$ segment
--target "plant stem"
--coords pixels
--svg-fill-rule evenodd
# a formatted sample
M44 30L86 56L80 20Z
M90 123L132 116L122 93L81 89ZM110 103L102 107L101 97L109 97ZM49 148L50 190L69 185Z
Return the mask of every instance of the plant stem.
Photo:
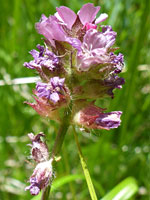
M55 157L60 153L64 140L66 134L69 126L70 125L70 121L72 106L72 101L69 106L68 105L68 109L67 107L64 112L64 116L62 122L58 131L54 145L52 152L52 157L55 162ZM50 192L52 181L51 182L43 191L42 195L41 200L48 200Z
M65 117L65 119L62 123L57 134L57 135L54 145L52 152L52 156L53 158L59 154L64 140L65 136L69 126L69 123L67 119Z
M51 188L49 184L43 191L42 195L41 200L48 200L49 195L50 191L50 187Z
M95 190L93 185L92 180L90 176L90 174L88 170L87 166L82 153L80 145L78 139L76 131L74 126L73 125L73 130L76 144L77 146L80 159L80 160L82 167L85 177L88 187L90 195L91 195L91 199L93 200L97 200L97 198Z

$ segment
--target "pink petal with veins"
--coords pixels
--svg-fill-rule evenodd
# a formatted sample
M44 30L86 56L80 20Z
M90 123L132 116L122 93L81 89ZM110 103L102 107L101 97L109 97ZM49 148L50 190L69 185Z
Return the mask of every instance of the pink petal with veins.
M94 7L92 3L88 3L84 5L83 6L78 13L78 15L82 24L85 25L87 23L92 23L94 20L97 14L100 9L100 6Z
M60 6L62 7L56 8L56 9L58 13L58 14L66 25L67 25L67 27L71 30L73 24L74 24L77 17L77 15L70 9L64 6Z

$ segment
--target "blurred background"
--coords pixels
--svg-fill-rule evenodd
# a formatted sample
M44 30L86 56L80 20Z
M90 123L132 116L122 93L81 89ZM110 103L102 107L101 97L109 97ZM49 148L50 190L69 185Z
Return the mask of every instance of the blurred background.
M78 131L79 138L86 161L93 180L97 195L100 199L103 196L122 180L130 176L134 177L137 181L139 189L136 195L133 199L146 200L150 199L150 120L150 11L150 0L106 0L108 1L100 0L91 1L67 0L0 0L0 200L7 200L11 199L19 200L32 198L28 191L24 193L24 188L33 169L33 165L27 161L29 154L29 147L25 146L30 142L26 134L30 132L37 133L43 131L47 136L47 141L50 151L52 147L58 127L56 123L42 118L31 108L22 102L27 100L33 102L32 90L35 86L35 83L29 84L14 85L11 80L24 77L34 77L38 76L33 71L23 67L23 63L32 59L28 52L32 49L36 48L36 44L42 44L41 35L38 35L35 29L34 24L39 21L42 13L48 16L55 13L55 8L61 5L68 6L76 12L80 9L83 4L90 2L101 6L101 12L106 12L109 16L105 23L111 25L114 31L118 33L116 45L120 47L119 52L123 53L125 58L125 67L123 72L120 76L125 77L126 83L121 90L115 90L115 99L106 99L97 103L102 107L106 107L110 111L120 110L123 111L122 124L118 129L107 131L92 131L88 133ZM86 183L84 179L72 132L69 130L62 151L62 159L55 168L56 174L56 178L60 185L54 188L52 195L53 199L68 199L89 200L90 198ZM74 175L72 179L65 184L65 180L70 174Z

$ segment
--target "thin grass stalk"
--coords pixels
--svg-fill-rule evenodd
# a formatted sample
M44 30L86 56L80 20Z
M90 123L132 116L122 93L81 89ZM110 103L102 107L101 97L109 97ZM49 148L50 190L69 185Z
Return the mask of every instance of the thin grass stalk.
M97 198L93 183L92 184L92 180L89 172L84 158L82 153L80 145L78 139L77 134L74 126L73 128L74 136L78 151L78 152L80 159L81 164L84 174L88 187L89 192L92 200L97 200Z

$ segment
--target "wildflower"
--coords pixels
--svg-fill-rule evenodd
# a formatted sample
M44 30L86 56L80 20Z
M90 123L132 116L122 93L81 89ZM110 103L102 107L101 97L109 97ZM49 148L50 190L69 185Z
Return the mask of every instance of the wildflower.
M81 49L82 49L78 54L77 58L78 62L78 66L77 66L79 71L88 71L90 68L100 64L106 64L111 66L112 68L111 62L111 58L109 52L110 43L111 44L113 44L115 38L115 34L113 34L113 37L109 37L102 32L98 32L97 30L93 29L92 29L88 31L87 32L84 36L82 45ZM100 65L99 69L101 67Z
M95 21L95 18L100 9L100 6L94 7L92 3L89 3L84 5L83 6L80 10L77 15L70 9L64 6L59 7L61 8L56 8L57 12L55 15L63 24L67 26L67 28L71 30L72 26L75 24L76 20L81 20L79 21L83 24L81 25L88 27L88 30L90 25L92 29L97 27L93 24L97 24L107 19L108 15L104 13L105 14L101 14Z
M40 164L37 164L36 168L35 168L33 173L29 180L30 184L30 186L28 186L24 189L26 190L30 190L30 193L33 195L38 195L40 191L46 187L47 187L50 182L50 181L52 178L53 173L52 168L52 158L51 160L39 163Z
M28 136L30 139L32 143L33 144L29 146L31 146L31 153L32 157L35 161L39 163L40 162L42 162L48 160L49 157L48 148L46 144L46 143L41 140L41 137L45 137L45 135L41 132L35 136L34 135L33 133L29 133Z
M38 45L37 44L37 48L39 49L39 52L35 50L30 51L30 54L33 56L34 60L29 62L29 63L26 62L25 61L24 66L31 69L35 69L40 70L42 66L49 68L51 70L52 70L57 66L59 61L57 57L53 53L48 50L48 48L45 49L44 46Z
M26 102L29 105L39 114L44 117L47 117L58 122L62 123L62 117L67 115L67 123L75 124L87 129L104 129L109 130L113 128L118 128L121 122L120 118L122 113L121 111L104 112L107 110L94 105L95 101L100 98L110 97L114 97L113 89L121 89L124 83L124 79L118 76L123 67L123 56L121 53L115 54L116 47L114 47L117 34L110 26L97 25L107 19L108 15L104 13L97 18L96 16L100 9L99 5L96 7L91 3L86 3L76 15L71 9L64 6L55 9L58 11L52 16L47 17L43 14L40 21L35 25L38 33L44 36L45 46L37 45L39 51L35 50L29 51L33 58L33 60L29 62L25 62L24 66L30 69L35 69L41 78L42 80L37 82L33 97L35 101L34 103ZM35 136L30 132L29 137L32 143L31 148L31 155L37 164L32 175L29 180L30 184L25 190L30 190L31 195L36 195L50 183L52 179L52 165L53 159L50 159L46 143L42 141L43 133L40 133ZM68 115L65 108L67 108L71 114Z
M64 91L64 84L65 78L61 78L61 79L58 77L54 77L52 78L51 78L49 83L44 83L38 82L36 87L37 95L37 96L41 97L45 97L46 99L50 100L54 103L57 103L60 99L60 95L63 95Z
M45 47L38 45L39 52L35 50L30 51L34 59L34 60L24 64L27 68L36 69L42 80L41 82L37 82L34 99L37 102L33 103L28 103L38 114L60 122L60 111L63 112L62 107L68 107L70 102L72 102L72 113L71 115L72 123L76 123L90 128L109 129L118 127L120 124L121 111L116 111L105 113L94 105L95 101L100 98L110 97L114 97L113 89L120 89L124 83L124 79L119 77L119 74L122 70L123 66L123 56L121 53L115 54L116 47L114 47L116 39L117 33L113 31L111 26L105 26L100 24L98 30L97 24L101 23L109 16L103 12L97 19L96 16L101 8L99 6L95 7L92 3L86 3L76 15L71 9L64 6L55 9L58 11L52 16L47 17L43 14L40 22L36 23L36 30L45 37ZM90 116L87 112L93 112L94 109L97 114ZM93 104L88 103L88 100L92 100ZM75 120L77 115L79 120Z
M55 43L54 40L63 41L69 42L71 37L77 35L78 35L78 31L81 32L85 27L87 31L89 28L94 28L98 27L94 24L97 24L105 20L108 16L107 14L101 14L95 21L95 18L100 8L99 6L95 7L90 3L84 5L78 13L77 15L70 9L64 6L62 6L58 8L56 8L57 12L55 16L51 16L48 18L44 15L42 15L40 23L36 23L36 28L39 33L45 36L45 37L51 44L51 45L55 47ZM71 30L72 32L69 31Z
M47 146L45 142L41 140L41 137L45 137L45 136L41 131L39 134L35 135L32 133L28 134L28 136L30 139L32 143L32 144L28 146L31 146L31 155L34 160L38 163L35 168L34 171L29 180L30 184L30 185L25 188L25 190L30 190L30 192L32 195L36 195L41 191L39 190L43 189L48 186L49 183L52 178L53 171L52 170L52 163L53 159L49 159L49 154Z
M104 129L108 130L114 128L118 128L121 122L120 117L122 113L123 112L117 111L116 111L108 113L104 113L104 111L105 109L100 108L93 105L90 105L77 112L75 115L74 119L76 123L80 126L84 127L85 128L100 129Z

